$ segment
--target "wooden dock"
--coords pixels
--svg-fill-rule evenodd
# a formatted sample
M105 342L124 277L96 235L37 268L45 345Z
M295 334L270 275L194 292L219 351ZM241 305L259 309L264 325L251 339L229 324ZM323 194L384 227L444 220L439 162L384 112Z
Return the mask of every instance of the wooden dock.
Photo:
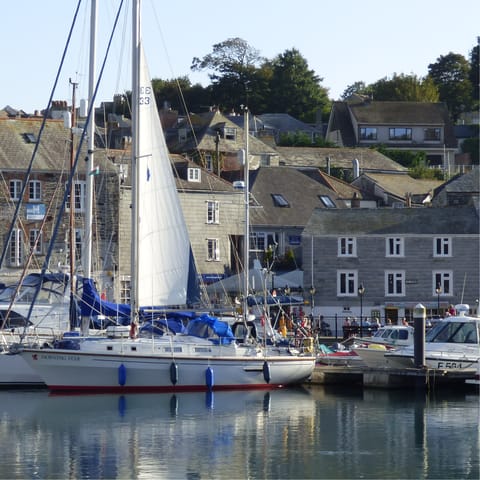
M468 386L467 380L475 379L476 371L458 371L431 369L424 368L390 369L383 368L379 369L370 368L363 366L337 366L317 365L312 375L310 382L311 385L344 385L391 389L400 388L423 388L429 390L437 388L452 387L464 387Z

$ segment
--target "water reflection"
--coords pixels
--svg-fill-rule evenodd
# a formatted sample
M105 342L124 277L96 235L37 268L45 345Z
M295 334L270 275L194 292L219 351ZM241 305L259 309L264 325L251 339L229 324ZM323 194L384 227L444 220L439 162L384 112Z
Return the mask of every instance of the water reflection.
M189 478L193 479L226 478L479 478L479 431L480 409L477 395L413 395L409 392L350 389L328 389L320 388L247 392L224 392L134 395L49 396L46 391L24 392L0 392L0 446L2 453L0 478Z

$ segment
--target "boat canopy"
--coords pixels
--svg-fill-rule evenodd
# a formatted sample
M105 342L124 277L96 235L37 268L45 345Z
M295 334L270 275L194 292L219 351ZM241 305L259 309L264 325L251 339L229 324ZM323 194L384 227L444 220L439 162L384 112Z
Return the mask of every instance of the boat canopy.
M209 338L213 343L228 344L236 340L228 323L219 320L215 317L212 317L206 314L204 314L194 319L189 322L186 328L185 334L202 338Z

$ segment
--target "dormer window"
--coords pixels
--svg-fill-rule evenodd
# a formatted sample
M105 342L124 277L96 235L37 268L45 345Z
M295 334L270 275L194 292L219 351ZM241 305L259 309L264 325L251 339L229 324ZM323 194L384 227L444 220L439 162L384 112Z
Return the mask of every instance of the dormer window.
M272 196L275 206L280 207L287 208L285 207L290 207L290 205L283 195L279 194L272 194Z
M190 167L187 171L188 171L188 181L191 182L200 182L201 180L201 176L200 169L198 168L194 168Z
M230 127L224 127L224 132L223 130L224 138L226 139L235 141L236 139L236 128Z

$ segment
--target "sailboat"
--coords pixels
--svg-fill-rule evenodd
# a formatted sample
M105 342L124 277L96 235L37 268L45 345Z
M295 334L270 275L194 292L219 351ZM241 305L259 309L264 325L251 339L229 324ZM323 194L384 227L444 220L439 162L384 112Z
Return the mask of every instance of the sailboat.
M70 338L54 343L51 348L24 348L20 353L25 360L43 379L51 391L104 392L195 391L273 388L303 383L312 375L316 357L293 348L258 343L249 337L239 340L234 337L228 324L206 314L191 318L186 325L182 323L177 330L156 307L187 304L192 280L192 257L190 244L181 208L144 54L141 35L140 0L133 2L132 20L133 26L132 147L132 231L130 327L109 327L105 338ZM139 319L155 319L162 335L154 335L150 330L145 336L138 332Z

